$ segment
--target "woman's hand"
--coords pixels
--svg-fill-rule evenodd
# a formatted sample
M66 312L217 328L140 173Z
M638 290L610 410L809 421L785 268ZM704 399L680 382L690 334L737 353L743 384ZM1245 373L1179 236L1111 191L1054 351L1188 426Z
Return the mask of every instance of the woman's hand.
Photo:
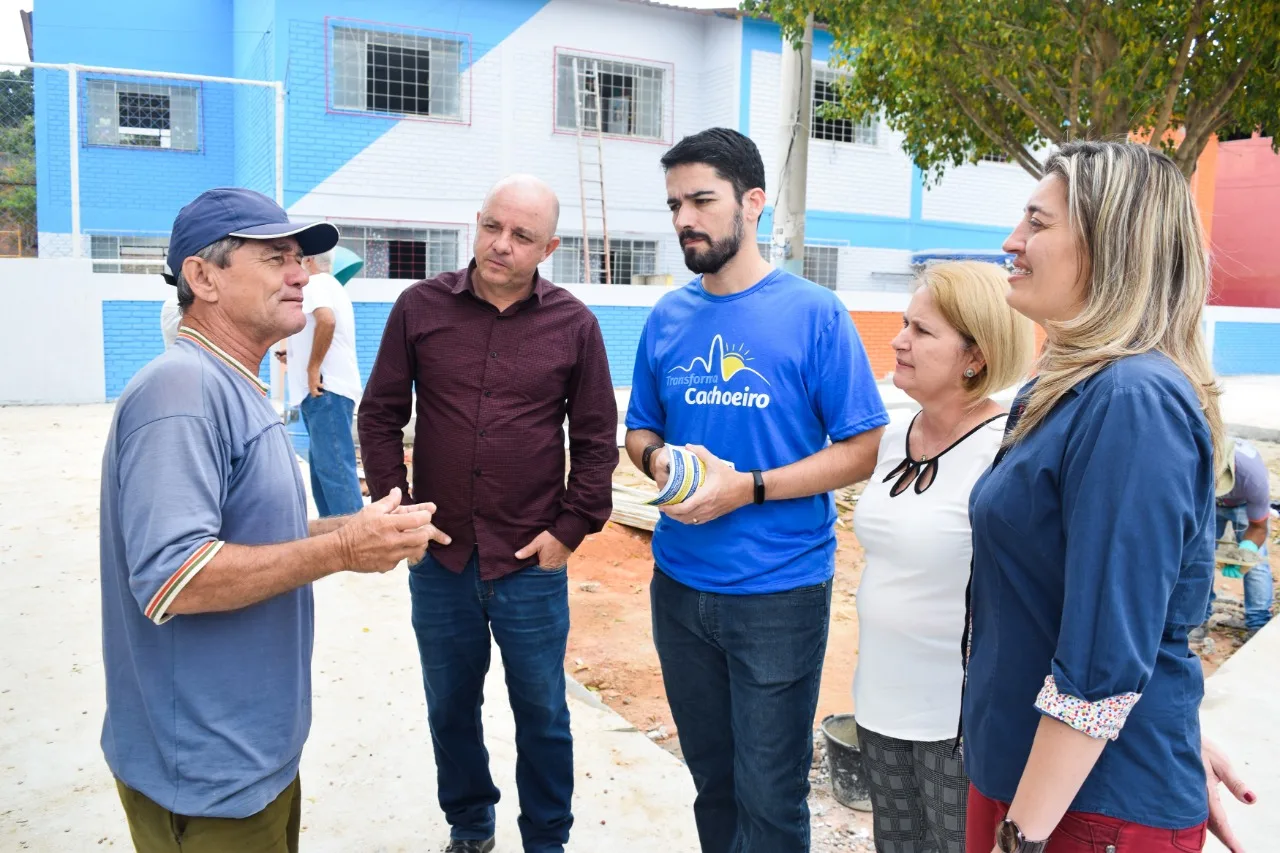
M1232 853L1245 853L1245 848L1235 835L1229 823L1225 807L1219 794L1218 786L1223 783L1239 802L1250 805L1256 802L1256 795L1236 773L1228 758L1218 745L1202 735L1202 758L1205 770L1209 804L1208 830Z

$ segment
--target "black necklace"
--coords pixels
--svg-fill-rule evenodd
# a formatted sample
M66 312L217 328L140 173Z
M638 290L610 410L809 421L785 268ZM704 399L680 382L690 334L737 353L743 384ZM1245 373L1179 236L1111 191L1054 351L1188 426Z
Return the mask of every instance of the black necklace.
M919 411L913 418L906 435L904 450L905 459L881 481L886 483L897 477L897 482L890 488L890 497L897 497L914 484L914 492L921 494L929 488L936 479L940 458L985 426L1005 416L1004 414L997 415L978 424L965 434L932 457L925 455L918 461L912 458L910 452L910 437L916 421L920 415Z

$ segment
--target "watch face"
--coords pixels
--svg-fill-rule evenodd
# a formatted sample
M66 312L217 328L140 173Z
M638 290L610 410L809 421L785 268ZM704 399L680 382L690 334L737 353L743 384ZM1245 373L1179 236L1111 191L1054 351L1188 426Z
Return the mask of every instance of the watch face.
M1015 823L1006 819L998 827L996 835L996 845L1002 853L1017 853L1022 839L1021 833Z

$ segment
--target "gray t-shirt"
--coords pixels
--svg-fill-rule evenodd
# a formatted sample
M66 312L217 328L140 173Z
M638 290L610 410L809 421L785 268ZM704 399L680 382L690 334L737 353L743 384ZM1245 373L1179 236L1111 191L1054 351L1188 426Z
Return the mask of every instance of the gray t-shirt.
M1229 507L1245 506L1248 519L1255 522L1269 519L1270 507L1269 472L1263 459L1255 447L1249 443L1240 439L1235 439L1235 478L1232 490L1217 500L1221 505Z
M179 592L227 543L257 545L291 541L307 536L305 493L298 466L285 429L256 376L202 336L184 327L174 347L140 370L118 401L103 460L100 523L103 642L107 703L101 743L110 769L124 784L179 815L246 818L267 806L294 779L311 720L312 593L309 585L236 611L172 616L167 609Z

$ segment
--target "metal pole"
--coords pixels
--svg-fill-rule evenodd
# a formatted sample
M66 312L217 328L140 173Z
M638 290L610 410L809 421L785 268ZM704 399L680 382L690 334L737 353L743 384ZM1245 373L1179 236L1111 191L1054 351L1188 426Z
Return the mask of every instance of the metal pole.
M279 205L284 206L284 176L285 98L284 85L276 82L275 87L275 200Z
M81 241L81 222L79 177L78 100L77 66L70 63L67 67L69 90L69 155L72 258L80 258L84 255Z
M798 49L789 46L783 51L781 72L782 98L781 124L779 130L779 151L782 158L778 197L774 212L771 254L773 263L797 275L803 275L808 146L810 137L812 113L812 50L814 17L811 12L807 17L802 41Z

